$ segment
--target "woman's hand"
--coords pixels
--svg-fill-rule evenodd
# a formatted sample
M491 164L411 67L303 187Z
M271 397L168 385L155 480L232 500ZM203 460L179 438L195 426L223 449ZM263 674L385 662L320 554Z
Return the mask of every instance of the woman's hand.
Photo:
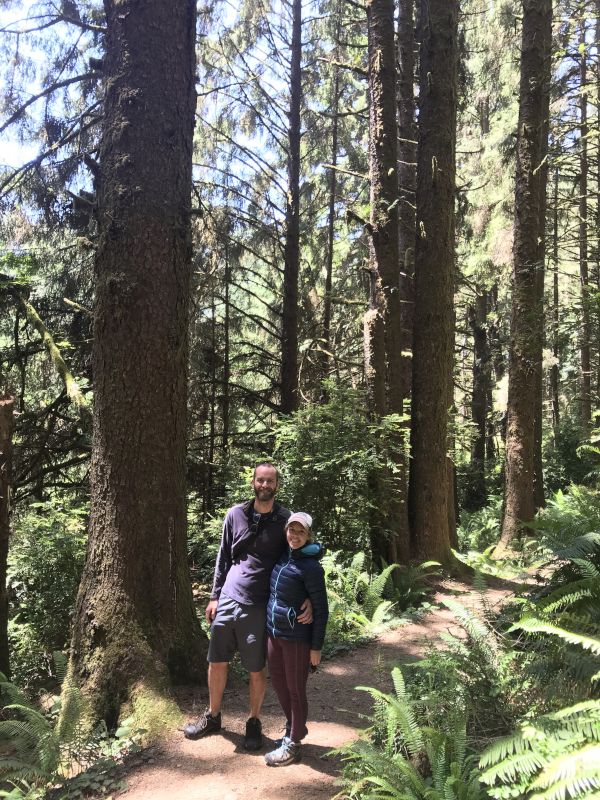
M311 648L310 653L310 660L311 666L315 667L319 665L321 660L321 651L317 650L312 650Z
M312 603L310 598L306 598L300 608L302 613L297 617L297 621L302 624L311 624L313 620L313 610Z

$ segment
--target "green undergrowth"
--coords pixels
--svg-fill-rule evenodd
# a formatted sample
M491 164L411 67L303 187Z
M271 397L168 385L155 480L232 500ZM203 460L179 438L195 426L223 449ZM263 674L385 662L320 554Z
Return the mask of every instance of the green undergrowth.
M530 529L538 538L527 548L536 568L537 581L498 611L490 608L483 591L476 613L452 599L444 601L461 627L461 634L444 633L439 640L430 644L422 661L393 671L394 692L386 693L364 686L374 699L369 727L358 741L339 750L343 761L341 798L387 798L391 800L477 800L481 798L527 800L575 800L600 797L600 540L596 491L578 488L572 497L558 493Z
M326 554L323 559L329 606L329 615L324 652L326 657L351 649L374 638L386 628L407 623L417 608L427 604L427 598L431 590L427 581L437 573L438 562L430 562L401 570L397 565L384 565L380 571L368 571L364 552L345 559L340 552Z
M2 702L0 717L0 795L15 800L36 800L47 797L53 800L76 800L92 794L107 796L125 787L118 768L125 757L139 751L148 734L148 729L139 727L135 715L122 719L116 731L111 734L102 723L91 730L86 721L85 704L78 689L66 690L62 695L49 698L43 707L35 704L19 689L0 675L0 695ZM67 707L63 707L65 695L69 695Z

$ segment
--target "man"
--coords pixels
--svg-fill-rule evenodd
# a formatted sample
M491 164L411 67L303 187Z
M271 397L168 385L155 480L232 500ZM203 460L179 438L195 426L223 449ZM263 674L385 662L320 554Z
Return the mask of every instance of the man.
M258 750L262 745L262 730L259 716L266 690L265 647L265 623L271 571L286 547L285 524L291 513L274 501L279 485L278 470L269 462L262 462L255 467L252 480L255 499L231 507L225 518L221 542L216 562L212 593L205 612L207 621L212 624L208 656L209 706L197 722L185 725L184 733L187 738L196 739L221 730L221 704L227 680L228 665L236 650L240 652L241 661L249 674L250 716L246 724L244 747L249 750ZM312 622L312 608L308 599L302 607L304 613L297 619L300 623Z

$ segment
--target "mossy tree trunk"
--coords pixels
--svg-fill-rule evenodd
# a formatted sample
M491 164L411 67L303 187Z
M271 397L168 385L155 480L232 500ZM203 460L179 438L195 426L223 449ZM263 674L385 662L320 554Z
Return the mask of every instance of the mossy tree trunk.
M408 407L411 394L412 380L412 361L414 294L415 217L417 139L416 108L414 93L415 67L414 0L401 0L398 7L397 47L398 51L398 124L399 220L400 296L401 301L403 386L402 392L404 401Z
M587 36L586 21L584 17L580 24L580 67L579 71L580 87L579 163L580 169L579 192L579 263L581 294L581 317L580 340L581 372L581 391L580 414L582 434L588 436L592 425L591 368L591 338L590 289L588 263L588 145L589 128L587 117L588 96L587 85Z
M186 515L185 452L189 283L191 266L190 193L195 100L195 3L191 0L148 0L143 6L131 0L106 0L105 102L100 155L101 177L99 196L100 235L96 259L96 298L93 360L95 393L91 488L91 517L87 557L76 606L68 683L80 686L92 721L104 719L110 726L117 721L123 702L142 696L146 688L155 698L173 678L202 678L205 672L205 642L194 611L186 557Z

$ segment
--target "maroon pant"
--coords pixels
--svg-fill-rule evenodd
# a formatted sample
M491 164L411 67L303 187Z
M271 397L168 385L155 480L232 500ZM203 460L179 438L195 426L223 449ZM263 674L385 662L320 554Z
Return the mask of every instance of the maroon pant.
M268 662L271 681L288 722L291 724L290 737L294 742L300 742L307 734L306 722L308 711L306 688L310 664L310 643L301 641L291 641L269 635L267 644Z

